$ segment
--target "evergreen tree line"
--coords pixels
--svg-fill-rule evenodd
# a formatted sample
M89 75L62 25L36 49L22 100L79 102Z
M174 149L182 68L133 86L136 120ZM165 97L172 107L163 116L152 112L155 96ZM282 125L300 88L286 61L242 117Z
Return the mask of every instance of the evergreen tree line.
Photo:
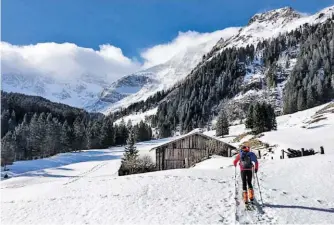
M268 131L275 130L277 129L277 125L275 113L274 108L269 104L256 102L258 103L252 104L250 106L247 115L245 123L246 128L251 129L253 133L257 134Z
M230 98L240 92L240 88L246 73L246 64L248 64L254 59L254 49L248 46L247 47L238 49L234 48L227 49L223 51L193 72L181 85L172 92L172 96L168 96L166 100L159 104L157 115L157 125L161 137L165 137L178 127L182 133L186 133L198 127L202 128L211 119L215 116L212 110L223 98Z
M296 64L285 87L284 94L284 113L291 113L309 108L311 108L329 101L334 98L334 24L333 20L329 20L323 24L318 24L311 26L307 26L302 30L301 35L304 37L301 43L300 50Z
M38 96L31 96L23 94L15 93L9 93L1 91L1 113L8 111L12 112L14 109L15 113L15 123L18 124L22 122L25 114L27 114L29 121L35 113L40 114L44 112L46 114L51 113L55 117L62 123L64 123L66 119L68 123L72 125L76 118L78 117L81 119L87 120L99 118L102 118L104 115L100 113L89 113L85 110L59 103L52 102L42 97ZM7 124L1 123L1 138L7 133L8 129Z
M2 164L8 164L18 160L27 160L51 156L55 154L85 149L100 148L106 148L112 146L126 144L129 131L132 127L126 126L123 119L119 124L114 123L114 118L111 116L89 116L89 113L78 114L73 123L69 123L67 119L62 121L64 115L43 112L39 113L26 111L22 120L18 119L16 111L12 108L18 103L11 105L11 110L5 108L1 115L1 130L2 134L1 145L1 154ZM136 141L142 141L150 140L152 136L152 131L150 126L142 121L133 128L136 133ZM74 112L70 112L71 107L67 108L71 119ZM17 108L19 111L27 108L21 106ZM21 95L20 102L24 102ZM36 110L41 103L37 103ZM52 108L53 111L57 111L57 109ZM56 103L53 107L57 107Z

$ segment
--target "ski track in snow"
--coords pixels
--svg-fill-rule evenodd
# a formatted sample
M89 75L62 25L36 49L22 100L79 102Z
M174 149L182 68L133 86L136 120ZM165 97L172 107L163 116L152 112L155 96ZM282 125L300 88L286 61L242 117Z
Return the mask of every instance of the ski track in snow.
M3 224L118 224L122 223L151 224L182 224L265 224L288 223L328 223L334 220L334 197L328 199L316 190L311 191L313 187L320 189L308 179L297 180L300 184L310 183L305 191L300 191L293 180L289 179L280 186L273 182L273 176L278 176L277 183L286 178L285 171L275 174L269 169L279 165L280 160L266 160L260 161L259 177L264 205L253 212L245 211L242 201L240 171L237 172L237 196L235 196L235 190L234 167L228 166L218 170L216 166L231 164L232 158L216 157L200 164L194 168L156 172L119 177L115 176L118 168L115 163L118 159L101 162L93 162L89 165L85 165L81 172L73 178L54 178L48 182L16 187L8 186L2 190L3 197L1 201L3 216L2 220ZM313 161L312 157L286 160L289 166L294 165L296 169ZM261 204L257 183L254 178L254 188L257 202ZM1 182L3 187L21 177L16 177ZM324 190L329 188L328 184L333 183L333 176L324 184ZM314 156L316 160L322 162L329 157L320 156ZM32 177L31 179L47 179L44 177ZM330 163L324 163L324 168L330 167ZM306 173L316 168L310 167ZM320 163L315 163L317 168Z
M236 183L237 183L237 187L236 194L237 192L236 201L236 223L239 224L275 224L277 223L277 219L273 216L271 211L269 210L271 209L266 210L259 201L260 197L255 192L255 194L257 198L255 202L255 210L253 211L246 211L242 196L242 183L240 177L240 173L238 173ZM258 187L257 186L253 184L254 192L258 191ZM255 176L252 180L254 181Z

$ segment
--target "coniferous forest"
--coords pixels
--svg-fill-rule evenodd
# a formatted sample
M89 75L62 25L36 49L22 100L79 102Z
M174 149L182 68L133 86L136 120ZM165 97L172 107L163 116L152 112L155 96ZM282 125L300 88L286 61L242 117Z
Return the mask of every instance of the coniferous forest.
M87 149L102 148L107 148L111 146L126 144L129 132L132 128L131 123L125 124L124 120L118 124L114 123L113 115L107 116L97 113L89 113L81 109L68 106L64 104L54 103L41 97L33 96L29 96L22 94L2 92L1 107L1 146L1 161L3 165L12 163L13 161L34 159L51 156L58 153ZM137 141L151 140L152 135L151 127L142 121L133 127Z

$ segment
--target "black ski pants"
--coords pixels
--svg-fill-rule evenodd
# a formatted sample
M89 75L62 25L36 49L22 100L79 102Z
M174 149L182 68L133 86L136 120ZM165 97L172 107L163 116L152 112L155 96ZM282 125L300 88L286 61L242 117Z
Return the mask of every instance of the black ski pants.
M241 171L241 175L242 181L243 191L247 191L247 184L249 189L253 189L252 182L252 170L243 170Z

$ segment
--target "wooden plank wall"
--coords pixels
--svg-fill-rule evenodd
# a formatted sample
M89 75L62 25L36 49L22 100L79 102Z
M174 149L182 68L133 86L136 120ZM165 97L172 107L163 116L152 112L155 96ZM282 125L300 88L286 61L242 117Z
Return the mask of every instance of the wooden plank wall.
M165 146L156 149L156 165L158 170L174 169L191 167L195 164L208 158L212 151L218 149L224 153L222 155L229 157L229 146L217 140L204 137L200 135L194 134L195 135L190 135L182 139L172 142Z

